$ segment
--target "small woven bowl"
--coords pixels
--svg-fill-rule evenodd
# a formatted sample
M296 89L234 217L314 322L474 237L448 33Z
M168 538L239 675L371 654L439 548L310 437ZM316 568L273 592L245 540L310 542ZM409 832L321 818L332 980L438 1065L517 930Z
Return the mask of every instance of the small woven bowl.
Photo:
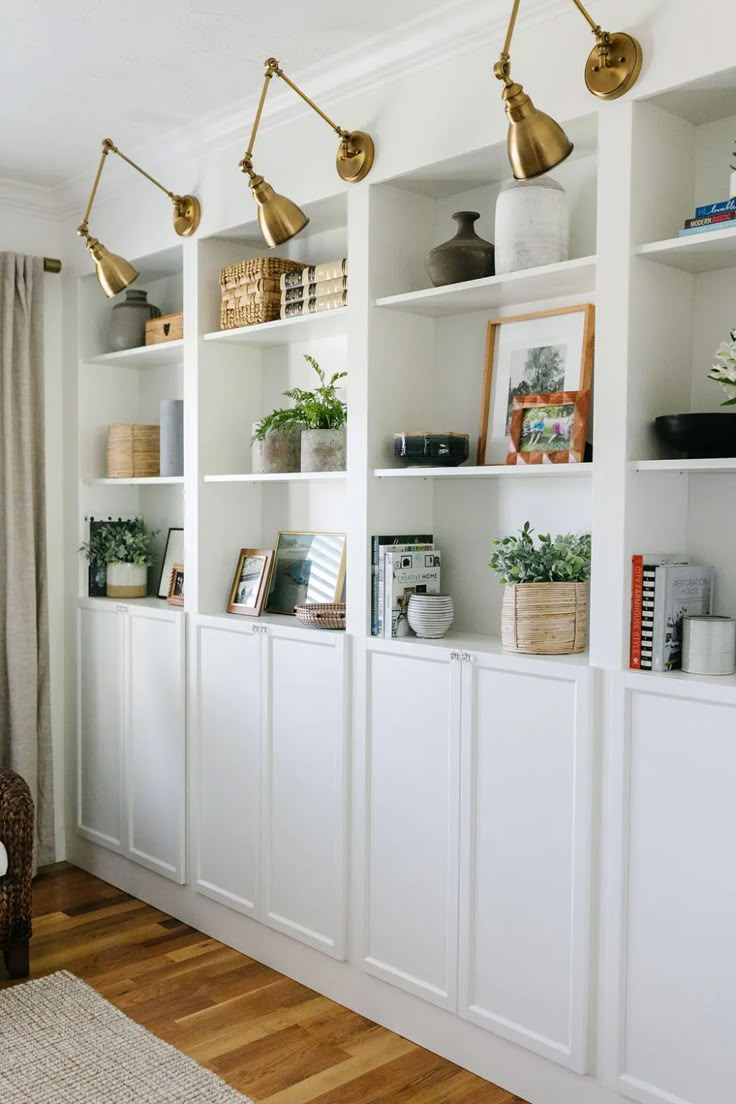
M331 630L345 630L346 624L346 603L308 603L295 606L295 616L300 623L308 627Z

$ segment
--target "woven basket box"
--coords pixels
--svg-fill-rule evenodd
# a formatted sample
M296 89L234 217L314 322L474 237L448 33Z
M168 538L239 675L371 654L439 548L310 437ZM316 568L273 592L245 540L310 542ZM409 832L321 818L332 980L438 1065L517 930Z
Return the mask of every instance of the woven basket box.
M266 256L253 258L224 267L220 274L221 296L221 329L229 329L262 323L279 318L281 305L280 280L282 274L302 269L307 266L299 262L277 257Z
M108 478L133 478L156 477L160 475L160 425L141 425L113 424L108 427L106 463Z
M145 332L145 342L147 346L181 339L183 335L183 313L179 312L166 315L146 321Z
M530 583L505 586L502 611L502 643L505 650L529 654L576 654L584 651L587 644L587 618L588 588L586 583Z

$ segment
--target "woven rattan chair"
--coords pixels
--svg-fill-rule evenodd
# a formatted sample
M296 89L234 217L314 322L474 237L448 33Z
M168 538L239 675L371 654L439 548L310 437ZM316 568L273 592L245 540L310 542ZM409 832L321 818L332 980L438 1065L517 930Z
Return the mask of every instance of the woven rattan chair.
M7 970L12 979L27 976L29 972L29 946L32 912L31 897L34 827L34 808L30 791L24 780L12 770L0 769L0 840L7 851L8 861L7 873L0 879L0 947L3 952Z

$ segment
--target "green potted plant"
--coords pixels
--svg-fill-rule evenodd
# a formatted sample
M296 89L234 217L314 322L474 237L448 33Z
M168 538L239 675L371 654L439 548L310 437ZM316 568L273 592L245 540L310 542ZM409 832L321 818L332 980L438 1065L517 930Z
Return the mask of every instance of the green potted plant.
M301 435L301 472L343 471L346 467L346 438L347 406L337 393L336 383L347 376L346 372L335 372L329 380L315 359L305 353L305 359L318 375L319 385L312 392L296 388L284 393L294 401L303 428Z
M297 407L290 408L277 409L254 424L252 438L252 471L258 474L270 474L296 472L300 471L300 449L303 424Z
M502 643L505 650L530 654L566 654L584 652L587 642L587 584L590 577L591 557L591 538L589 534L578 535L570 534L553 537L549 534L541 534L536 538L528 520L517 536L508 536L493 541L493 551L488 566L495 571L505 586L502 615Z
M152 561L152 546L156 531L146 531L142 516L133 519L113 521L96 527L87 542L82 545L80 550L92 564L107 567L107 597L129 599L147 596L147 569Z

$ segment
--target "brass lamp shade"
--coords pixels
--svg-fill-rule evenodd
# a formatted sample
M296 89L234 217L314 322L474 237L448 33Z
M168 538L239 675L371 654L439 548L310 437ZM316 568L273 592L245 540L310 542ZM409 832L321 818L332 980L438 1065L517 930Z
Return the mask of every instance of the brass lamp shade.
M568 157L573 149L573 145L563 130L551 117L535 108L533 103L520 84L515 82L505 85L502 93L509 122L508 140L508 154L514 177L520 180L529 179L543 174L553 169Z
M282 244L298 234L309 223L309 218L297 205L287 198L275 192L262 176L256 176L251 179L251 190L258 207L258 218L260 230L267 244L272 247Z
M87 248L95 263L96 273L99 283L107 297L111 298L120 293L137 279L139 272L134 266L118 255L110 253L97 239L89 238L87 242Z

